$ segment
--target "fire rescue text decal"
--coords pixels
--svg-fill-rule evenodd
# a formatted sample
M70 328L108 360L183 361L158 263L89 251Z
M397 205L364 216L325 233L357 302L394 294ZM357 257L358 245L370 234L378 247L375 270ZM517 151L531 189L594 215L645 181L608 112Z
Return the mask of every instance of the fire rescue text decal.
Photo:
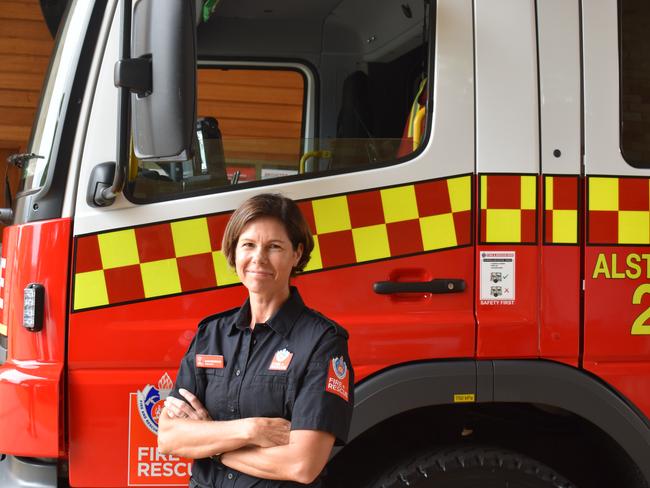
M165 455L160 453L157 448L158 419L162 410L164 402L173 387L173 382L166 372L160 379L157 388L152 385L146 385L143 389L129 395L129 425L128 458L128 486L137 486L163 485L170 486L187 486L189 477L191 473L191 460L181 458L171 455Z
M592 275L592 279L619 279L634 280L641 279L646 280L650 279L650 254L629 253L625 255L614 253L609 254L605 253L599 253L596 259ZM631 335L650 335L650 304L635 318L631 327ZM641 305L645 295L650 295L650 283L641 283L634 291L632 295L632 305Z

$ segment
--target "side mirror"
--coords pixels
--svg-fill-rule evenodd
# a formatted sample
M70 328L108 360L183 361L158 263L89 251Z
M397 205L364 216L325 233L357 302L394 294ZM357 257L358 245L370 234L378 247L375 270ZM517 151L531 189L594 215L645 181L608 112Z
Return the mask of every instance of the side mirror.
M131 90L131 109L134 151L138 159L154 161L187 160L193 157L192 147L196 116L196 17L194 0L134 0L133 9L130 59L122 59L115 65L115 85Z

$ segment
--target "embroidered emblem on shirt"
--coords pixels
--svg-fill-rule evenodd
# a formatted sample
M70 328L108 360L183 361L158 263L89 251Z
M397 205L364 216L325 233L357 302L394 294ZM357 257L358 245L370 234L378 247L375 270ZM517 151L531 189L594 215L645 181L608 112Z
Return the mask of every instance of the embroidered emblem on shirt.
M333 358L329 363L329 369L325 391L335 394L348 401L349 395L349 381L348 368L343 356L337 358Z
M201 368L213 368L220 369L224 368L224 359L222 355L209 355L197 354L195 358L196 367Z
M268 369L271 370L286 371L293 357L293 353L292 353L285 348L276 352L270 365Z

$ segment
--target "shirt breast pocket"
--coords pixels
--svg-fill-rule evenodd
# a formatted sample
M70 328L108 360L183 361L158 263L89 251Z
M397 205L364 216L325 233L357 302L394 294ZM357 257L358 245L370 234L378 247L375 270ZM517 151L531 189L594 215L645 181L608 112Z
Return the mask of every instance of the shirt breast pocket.
M279 371L268 370L257 373L254 377L251 386L251 399L256 416L267 417L281 417L290 420L291 416L294 394L294 383L290 374L286 371Z
M210 414L212 420L223 420L226 413L226 408L227 386L225 372L225 368L199 368L197 374L199 382L203 384L204 396L204 405Z

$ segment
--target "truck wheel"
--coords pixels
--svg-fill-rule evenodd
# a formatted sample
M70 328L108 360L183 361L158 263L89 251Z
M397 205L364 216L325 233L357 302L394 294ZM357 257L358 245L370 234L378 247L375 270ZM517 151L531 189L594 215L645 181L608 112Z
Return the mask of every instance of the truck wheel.
M374 482L369 484L366 488L473 488L477 487L486 488L576 488L575 485L547 466L535 460L514 452L495 448L470 447L444 450L422 453L411 459L403 461L379 476Z

